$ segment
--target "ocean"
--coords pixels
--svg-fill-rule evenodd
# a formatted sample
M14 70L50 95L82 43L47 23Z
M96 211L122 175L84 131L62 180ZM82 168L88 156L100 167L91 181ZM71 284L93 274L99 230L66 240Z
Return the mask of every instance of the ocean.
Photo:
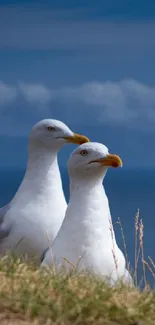
M140 210L140 218L142 218L144 226L144 254L146 261L149 255L155 262L155 170L128 170L118 169L116 170L110 169L105 177L104 184L110 203L111 213L118 244L122 250L124 249L120 227L117 222L120 217L123 227L128 254L128 257L132 267L134 266L134 245L135 239L134 230L134 221L135 215L138 209ZM0 206L2 206L10 201L16 192L25 172L24 170L16 169L0 169ZM62 168L61 171L63 182L64 192L68 201L69 194L68 185L68 176L66 168Z

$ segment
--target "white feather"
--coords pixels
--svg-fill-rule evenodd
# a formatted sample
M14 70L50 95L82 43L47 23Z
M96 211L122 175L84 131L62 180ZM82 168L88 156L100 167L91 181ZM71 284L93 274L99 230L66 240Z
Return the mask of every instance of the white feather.
M71 265L62 258L64 257L69 261L76 266L78 263L78 269L85 270L87 269L101 276L108 277L113 284L119 279L122 278L124 282L128 282L125 264L125 259L123 254L117 245L113 228L108 199L102 184L103 179L106 173L106 168L97 163L91 164L89 162L97 158L107 157L108 149L103 145L96 143L88 143L80 146L73 152L69 160L70 188L70 198L65 217L59 232L54 241L52 247L52 252L55 264L58 268L62 266L70 270ZM42 263L42 266L48 265L52 265L52 262L50 250L48 250ZM88 154L84 157L80 155L81 150L87 150Z
M34 126L31 133L29 143L29 151L27 169L23 180L17 192L6 210L2 209L3 216L1 219L0 233L2 233L3 237L0 241L0 255L3 255L8 249L19 255L25 254L29 257L35 256L35 257L39 258L43 252L49 245L47 234L51 243L56 235L62 223L67 206L62 187L62 183L57 158L57 154L59 150L67 141L63 138L67 136L73 137L74 135L72 131L63 123L59 121L49 119L41 121ZM57 129L53 133L47 130L48 125ZM8 235L7 229L11 230Z

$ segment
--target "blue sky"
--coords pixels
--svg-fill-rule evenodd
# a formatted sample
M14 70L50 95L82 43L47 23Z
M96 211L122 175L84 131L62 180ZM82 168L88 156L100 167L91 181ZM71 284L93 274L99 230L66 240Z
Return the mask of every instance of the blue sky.
M93 141L100 141L106 144L110 150L120 154L127 168L153 168L155 164L155 152L154 148L155 130L155 29L155 1L123 0L96 1L66 0L44 1L0 1L0 128L1 166L24 166L26 159L26 146L27 136L33 124L42 118L51 117L61 119L77 132L82 132L89 136ZM63 149L63 156L66 160L71 148Z

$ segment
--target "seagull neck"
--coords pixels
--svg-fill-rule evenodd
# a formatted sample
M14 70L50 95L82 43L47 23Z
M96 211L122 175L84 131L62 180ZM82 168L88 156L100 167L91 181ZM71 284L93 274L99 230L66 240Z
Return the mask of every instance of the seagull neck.
M48 170L50 166L51 167L57 166L57 159L58 149L53 148L51 151L47 148L34 148L33 150L33 147L29 146L28 158L27 169L29 171L39 168L40 169L44 169L45 171L47 167Z
M103 179L101 178L85 177L81 178L77 177L70 177L70 200L73 199L77 200L77 196L80 201L82 201L81 200L86 202L88 198L89 201L90 199L90 197L98 196L100 192L100 194L105 194L104 188L102 184Z
M94 229L100 227L102 234L106 237L107 241L113 239L113 243L116 244L115 236L113 228L111 216L108 199L104 187L102 183L104 177L100 178L96 179L74 179L70 178L70 198L68 208L68 217L70 214L70 218L76 218L75 224L77 225L90 223ZM75 205L76 207L76 214L75 211Z
M46 188L51 190L56 188L62 190L62 184L59 167L58 164L57 156L58 150L51 150L43 148L38 148L32 151L32 147L29 147L29 151L27 167L25 176L23 181L25 186L26 186L27 181L28 183L32 180L33 180L32 187L35 187L35 190L38 186L38 191L42 190L40 188L45 189L45 185L46 183Z
M58 206L66 207L66 202L63 190L61 177L59 167L57 161L57 151L54 151L40 148L40 149L31 150L29 147L29 153L27 167L25 175L21 184L13 200L19 202L20 198L20 204L27 204L32 201L39 202L43 209L44 209L54 200L56 208Z
M69 172L70 178L70 195L71 195L77 192L80 192L86 195L86 196L91 195L92 192L100 190L102 192L104 191L103 184L103 180L106 174L106 172L105 171L104 175L102 171L99 171L97 175L97 173L90 173L92 174L85 172L87 173L75 173Z
M84 177L83 179L78 177L77 178L71 177L70 178L70 196L76 195L77 193L82 194L87 196L92 194L97 189L103 190L102 179L102 178L97 179Z

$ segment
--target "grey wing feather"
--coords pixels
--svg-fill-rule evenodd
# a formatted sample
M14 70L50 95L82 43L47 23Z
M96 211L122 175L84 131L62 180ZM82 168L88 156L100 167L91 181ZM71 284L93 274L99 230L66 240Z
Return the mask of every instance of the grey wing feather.
M10 204L7 204L1 208L0 209L0 241L9 235L12 227L11 225L7 225L3 224L3 223L5 216L6 212L9 210Z
M49 250L49 247L45 249L40 258L40 262L42 263L48 250Z
M0 208L0 224L3 222L4 216L8 210L10 206L10 203L7 204Z

